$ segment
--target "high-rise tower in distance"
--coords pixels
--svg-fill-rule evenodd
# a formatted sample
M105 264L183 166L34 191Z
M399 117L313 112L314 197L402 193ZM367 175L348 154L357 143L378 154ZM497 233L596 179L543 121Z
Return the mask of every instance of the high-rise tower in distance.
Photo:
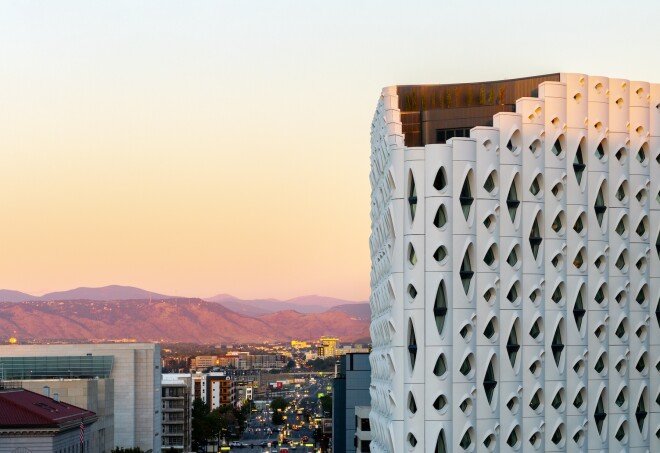
M562 73L514 80L465 84L386 87L380 96L371 129L371 338L371 406L372 452L387 452L660 451L660 85L605 77Z

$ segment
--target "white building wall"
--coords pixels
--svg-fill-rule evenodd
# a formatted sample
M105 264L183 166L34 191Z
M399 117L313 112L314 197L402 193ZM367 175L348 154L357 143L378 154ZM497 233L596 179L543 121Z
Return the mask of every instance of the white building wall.
M468 138L455 138L443 145L408 148L404 147L396 87L384 88L372 124L372 234L370 240L372 259L372 350L371 419L373 452L436 451L660 451L660 330L658 324L660 297L660 85L579 74L562 74L559 82L542 82L538 98L522 98L516 102L516 112L495 114L492 127L475 127ZM438 309L440 287L445 295ZM491 397L485 389L496 383ZM438 211L445 221L438 225Z

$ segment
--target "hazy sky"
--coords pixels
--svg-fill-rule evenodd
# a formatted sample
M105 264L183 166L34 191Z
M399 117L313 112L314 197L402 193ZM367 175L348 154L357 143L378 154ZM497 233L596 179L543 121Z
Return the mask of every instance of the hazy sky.
M37 294L79 286L126 284L175 295L206 297L223 291L242 297L291 297L304 294L319 294L358 300L369 297L369 127L381 88L385 85L490 80L565 71L571 71L660 82L660 1L482 1L194 1L0 1L0 286Z

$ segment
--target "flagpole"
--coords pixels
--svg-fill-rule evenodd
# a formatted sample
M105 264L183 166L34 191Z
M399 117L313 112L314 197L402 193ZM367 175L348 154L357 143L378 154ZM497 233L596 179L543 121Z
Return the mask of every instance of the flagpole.
M81 418L80 427L80 447L81 453L84 453L84 418L85 417Z

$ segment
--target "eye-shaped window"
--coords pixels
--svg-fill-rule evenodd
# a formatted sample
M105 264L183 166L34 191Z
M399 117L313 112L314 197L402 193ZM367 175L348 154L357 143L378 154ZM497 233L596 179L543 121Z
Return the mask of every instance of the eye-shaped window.
M459 199L461 206L462 211L466 221L468 220L470 215L471 209L474 199L472 195L472 191L470 183L470 179L471 171L466 177L461 190L460 194Z
M487 266L492 267L496 264L497 256L497 246L493 243L488 249L483 259L484 262Z
M624 163L626 158L627 158L627 152L626 148L622 147L615 153L615 157L620 164L622 164Z
M573 228L575 232L581 235L583 234L585 228L586 222L586 215L583 211L578 217L575 222Z
M443 395L439 395L436 399L433 404L434 409L441 411L446 407L447 403L447 398Z
M444 354L440 354L438 358L434 367L434 371L433 371L436 376L441 377L445 376L445 375L447 371L447 364L446 359Z
M532 194L536 197L540 197L544 194L542 193L543 185L543 179L540 173L534 179L531 184L529 189Z
M485 328L483 333L485 337L492 341L494 341L497 337L498 327L497 318L493 316L488 322Z
M596 427L599 435L602 435L604 421L607 415L606 410L607 406L605 400L606 396L606 392L607 391L603 390L600 395L597 401L596 407L594 413L594 418L596 423Z
M410 366L411 370L414 370L415 365L416 361L417 351L417 345L415 332L413 322L412 324L412 319L409 319L408 328L408 351Z
M472 252L472 244L470 244L464 255L461 265L459 273L464 291L466 295L468 294L474 273L472 270L470 256Z
M559 236L563 236L564 230L565 219L565 215L563 211L560 211L556 216L551 226L552 230Z
M516 362L518 354L520 347L518 339L518 333L520 322L517 318L512 327L508 338L506 347L509 360L512 368L516 368Z
M438 208L435 215L433 222L434 226L439 229L444 227L446 225L447 221L447 212L445 206L441 204Z
M433 257L437 262L441 263L445 262L447 255L447 251L446 247L442 246L441 246L436 249L436 250L433 255Z
M417 258L416 253L414 247L412 243L410 243L408 249L408 259L409 263L413 266L417 264Z
M599 143L599 144L594 154L597 159L602 161L606 161L606 152L605 148L606 148L605 140L604 140Z
M468 377L473 373L474 361L474 357L472 353L470 353L464 360L459 369L459 371L463 376Z
M578 331L582 332L582 327L583 321L586 311L584 307L583 296L585 290L583 284L579 290L576 297L573 310L573 314Z
M603 183L599 189L594 206L594 210L596 214L596 218L598 222L599 226L603 226L604 217L607 209L605 202L604 187L605 183Z
M561 200L563 193L564 189L562 183L557 183L552 187L551 192L556 199Z
M576 178L578 185L581 185L583 174L586 167L584 163L584 159L582 151L582 144L580 144L577 149L575 157L573 163L573 168Z
M582 387L577 393L573 401L573 406L579 410L581 411L585 409L586 403L586 388Z
M535 259L538 259L539 250L543 239L541 235L540 225L541 223L540 213L538 213L533 222L532 227L530 231L529 237L529 241L532 252Z
M490 172L490 173L486 179L483 186L486 191L492 195L494 195L496 192L498 181L497 176L497 172L494 170Z
M628 189L628 185L627 181L623 181L619 186L615 194L615 198L620 202L625 203L627 200Z
M437 438L435 452L438 453L447 453L447 445L445 437L444 431L445 430L441 429L438 435L438 440Z
M444 167L440 167L438 171L434 180L433 186L435 189L439 191L443 191L447 186L447 176Z
M509 214L511 221L515 223L517 212L520 202L518 197L515 178L511 185L509 191L507 195L507 201L506 201Z
M415 180L411 169L409 173L409 194L408 199L411 221L414 221L416 213L417 203L417 194Z
M564 149L561 142L563 141L563 136L560 136L560 137L556 139L551 150L552 154L553 154L558 157L560 157L563 155L563 151Z
M512 430L507 438L506 443L512 448L517 450L520 446L520 434L521 434L519 425L516 425L514 429Z
M445 286L444 281L441 281L438 286L435 299L433 310L434 317L437 329L439 335L443 334L446 316L448 310L447 305L447 295Z
M492 404L494 394L497 383L495 371L495 356L493 356L490 361L486 371L483 383L485 394L489 404Z
M543 393L541 389L537 389L535 393L532 396L530 400L529 407L536 412L541 412L543 408Z

